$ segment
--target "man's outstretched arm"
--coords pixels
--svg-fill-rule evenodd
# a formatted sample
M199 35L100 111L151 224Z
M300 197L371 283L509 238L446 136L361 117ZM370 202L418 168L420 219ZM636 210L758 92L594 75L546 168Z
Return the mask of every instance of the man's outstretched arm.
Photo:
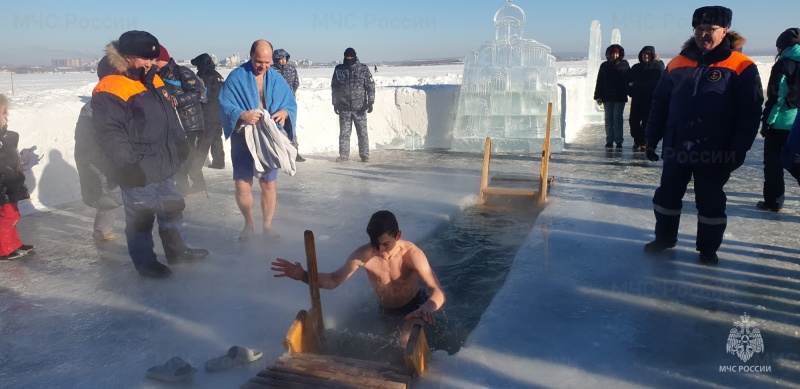
M354 274L358 268L360 262L350 256L344 265L332 273L318 273L318 278L321 289L334 289L340 285ZM275 271L274 277L286 277L309 284L309 275L299 262L292 263L285 259L277 257L276 261L271 263L271 270Z

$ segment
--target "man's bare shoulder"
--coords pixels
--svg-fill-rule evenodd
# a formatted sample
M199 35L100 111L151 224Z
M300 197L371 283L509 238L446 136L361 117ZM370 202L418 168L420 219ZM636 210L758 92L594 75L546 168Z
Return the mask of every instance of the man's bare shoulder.
M373 257L375 256L374 250L370 244L364 244L364 245L357 247L351 254L348 259L348 261L354 261L360 264L358 266L363 266L367 262Z
M420 259L424 259L426 258L424 253L417 245L412 242L404 240L397 242L402 245L403 255L404 259L409 260Z

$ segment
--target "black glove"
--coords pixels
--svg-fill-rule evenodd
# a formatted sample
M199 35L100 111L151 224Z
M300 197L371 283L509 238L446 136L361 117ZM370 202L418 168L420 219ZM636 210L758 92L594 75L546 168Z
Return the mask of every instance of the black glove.
M645 154L646 158L650 161L655 162L659 161L660 159L654 147L646 147Z
M142 187L146 185L146 176L144 172L137 163L126 165L118 170L118 174L117 181L119 181L120 185L126 187L131 188L138 187Z
M337 107L334 106L334 111L338 116L340 113Z
M367 113L371 113L373 110L373 104L369 104L367 108Z
M179 161L182 163L186 161L189 157L191 153L189 143L187 139L184 139L176 141L176 145L178 154Z

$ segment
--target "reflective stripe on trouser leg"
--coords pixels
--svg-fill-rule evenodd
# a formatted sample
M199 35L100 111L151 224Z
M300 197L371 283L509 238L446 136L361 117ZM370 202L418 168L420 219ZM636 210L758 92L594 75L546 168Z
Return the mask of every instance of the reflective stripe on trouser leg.
M667 209L654 204L654 213L656 221L655 232L656 239L667 241L676 241L680 223L681 209Z
M699 251L705 251L716 252L721 245L727 225L727 217L714 218L710 218L698 215L696 249Z
M716 252L721 245L727 224L726 207L727 199L723 189L730 176L727 167L719 166L721 164L710 164L696 167L694 184L695 188L695 195L698 214L696 247L698 251Z
M665 162L663 169L659 188L656 189L653 199L654 211L656 220L655 233L656 239L668 241L676 241L678 233L682 208L682 199L685 194L687 186L692 176L692 172L691 168L673 163Z

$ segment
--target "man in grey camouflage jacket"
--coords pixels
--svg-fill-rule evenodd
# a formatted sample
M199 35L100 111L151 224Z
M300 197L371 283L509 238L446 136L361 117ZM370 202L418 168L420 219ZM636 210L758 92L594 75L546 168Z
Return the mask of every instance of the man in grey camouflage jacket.
M353 48L348 48L344 53L344 59L343 64L337 65L334 72L331 85L334 110L339 117L340 132L339 143L339 156L335 161L342 162L349 160L350 138L353 123L355 125L358 140L359 154L362 162L369 162L369 151L368 132L366 114L372 112L375 98L375 85L368 67L359 61Z
M296 98L296 92L299 86L299 78L295 66L288 62L290 55L285 49L278 49L273 52L273 63L272 67L279 73L280 73L289 85ZM295 123L291 123L291 121L287 121L284 127L291 127L287 132L293 133L292 145L296 148L298 148L297 134L297 127ZM304 162L306 159L301 156L298 151L296 159L297 162Z

